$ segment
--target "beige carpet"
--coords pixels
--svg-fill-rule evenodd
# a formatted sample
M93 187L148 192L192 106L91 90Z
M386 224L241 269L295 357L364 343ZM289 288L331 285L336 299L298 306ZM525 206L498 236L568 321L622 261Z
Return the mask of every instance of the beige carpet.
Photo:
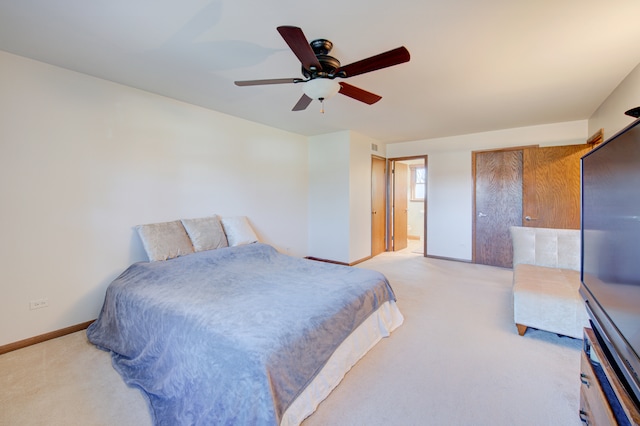
M398 297L398 304L405 317L405 323L388 338L383 340L352 369L338 387L303 425L578 425L580 341L530 329L524 337L518 336L511 318L511 270L441 260L427 259L409 252L383 254L359 266L382 271L387 275ZM0 356L0 425L148 425L150 419L144 399L137 389L127 388L111 366L109 355L88 344L84 332L74 334Z

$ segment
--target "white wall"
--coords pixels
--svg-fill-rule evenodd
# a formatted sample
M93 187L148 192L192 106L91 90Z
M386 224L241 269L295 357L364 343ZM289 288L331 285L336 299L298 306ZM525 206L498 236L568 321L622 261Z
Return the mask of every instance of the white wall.
M472 251L472 195L473 187L471 177L471 155L469 151L449 151L430 155L429 160L427 187L428 195L426 236L427 242L427 254L446 258L470 260Z
M332 260L349 263L350 210L350 173L349 169L350 159L350 132L344 131L309 138L309 192L308 196L309 226L309 255L318 258Z
M640 63L621 83L600 106L589 119L589 135L593 134L603 127L605 139L612 136L634 120L634 118L624 114L625 111L636 107L640 107Z
M375 154L370 146L377 141L352 131L343 131L309 138L309 256L346 263L352 263L371 256L371 155ZM379 151L384 149L379 145Z
M588 137L586 120L572 122L560 123L503 130L451 137L390 144L386 146L387 158L396 158L421 155L428 155L428 188L427 235L427 255L464 260L472 260L472 211L473 179L471 165L473 151L532 145L549 146L579 144L584 143Z
M355 262L371 256L371 226L372 198L371 190L372 156L371 143L378 143L370 138L352 131L351 136L350 155L350 238L349 263Z
M3 225L3 243L0 249L0 345L9 343L93 319L97 316L107 284L131 263L146 258L133 227L138 224L217 214L248 216L260 238L286 252L300 256L307 255L308 171L307 138L69 71L0 52L0 221ZM48 298L49 308L29 311L29 300Z

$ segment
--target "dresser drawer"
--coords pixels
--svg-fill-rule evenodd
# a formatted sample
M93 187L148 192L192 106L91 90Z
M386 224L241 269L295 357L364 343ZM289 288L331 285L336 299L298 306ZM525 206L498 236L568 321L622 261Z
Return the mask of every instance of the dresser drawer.
M590 361L586 353L582 351L581 365L580 416L584 423L591 426L603 426L616 425L617 423Z

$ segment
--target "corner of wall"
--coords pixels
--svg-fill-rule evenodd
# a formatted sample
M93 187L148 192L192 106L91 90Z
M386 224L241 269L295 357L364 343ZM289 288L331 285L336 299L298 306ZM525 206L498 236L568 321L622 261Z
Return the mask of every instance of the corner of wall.
M604 129L604 138L608 139L622 129L632 122L634 118L624 114L625 111L640 106L640 98L637 97L640 92L640 64L638 64L622 81L603 102L592 115L588 121L588 129L589 135L592 135L600 129Z

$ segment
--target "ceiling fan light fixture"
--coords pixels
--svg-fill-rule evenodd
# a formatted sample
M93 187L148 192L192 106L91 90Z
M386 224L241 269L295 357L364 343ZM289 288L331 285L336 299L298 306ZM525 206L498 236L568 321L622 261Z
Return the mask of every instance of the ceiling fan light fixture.
M329 54L334 44L327 39L316 39L309 43L301 28L287 25L276 28L293 53L300 62L304 79L298 78L286 78L240 81L234 82L238 86L246 86L291 83L301 83L303 87L303 94L291 111L304 111L314 99L322 102L338 93L369 105L376 104L382 97L375 94L343 82L339 83L333 80L337 78L344 79L404 63L410 61L410 52L403 46L342 66L339 60Z
M332 79L324 78L315 78L304 83L303 87L303 91L306 95L312 99L321 99L325 100L330 98L339 92L340 88L340 84L336 81Z

